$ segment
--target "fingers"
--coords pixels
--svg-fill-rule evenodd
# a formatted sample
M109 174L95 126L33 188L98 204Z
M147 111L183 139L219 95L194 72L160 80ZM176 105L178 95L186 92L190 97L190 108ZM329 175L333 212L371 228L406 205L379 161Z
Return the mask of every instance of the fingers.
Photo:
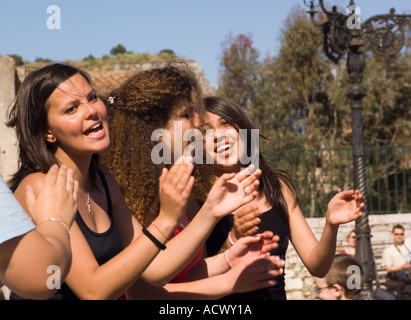
M255 170L255 166L252 164L250 164L247 168L238 172L236 176L239 182L243 181L245 179L250 176L255 176L253 177L258 178L261 174L262 173L260 169Z
M215 183L215 185L219 187L224 186L226 182L234 178L235 177L235 173L226 173L222 175L221 175Z
M177 160L180 163L176 163L168 170L164 168L160 177L160 186L169 185L173 186L177 191L181 192L185 189L189 181L194 167L190 161L189 157L182 157Z
M74 171L71 169L67 169L66 184L66 188L71 196L73 195L74 187Z
M60 186L66 188L67 184L67 166L63 165L59 168L57 175L56 186Z
M36 201L36 197L33 188L29 185L27 185L26 188L26 199L27 207L29 208L33 207Z
M46 175L44 182L47 184L54 184L56 181L59 169L58 165L55 164L51 166L47 174Z
M241 207L234 212L234 232L237 238L246 235L254 235L258 230L258 225L261 221L260 217L262 214L261 210L259 210L258 206L250 204L252 205L245 205Z
M74 182L73 195L73 199L77 204L78 199L79 187L79 183L76 179Z
M252 176L249 176L241 182L240 186L243 190L244 194L247 195L251 193L256 190L257 190L259 183L259 181L255 175L250 175Z
M272 256L268 257L251 259L247 262L249 268L252 268L252 272L258 281L258 285L264 286L273 285L275 284L275 280L273 278L277 277L282 274L283 275L285 262L276 256Z

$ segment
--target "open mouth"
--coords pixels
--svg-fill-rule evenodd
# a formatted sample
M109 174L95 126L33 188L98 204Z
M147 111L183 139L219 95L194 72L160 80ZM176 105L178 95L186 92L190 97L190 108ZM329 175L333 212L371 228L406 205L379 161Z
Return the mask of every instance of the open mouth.
M231 153L232 147L234 146L234 142L232 141L228 141L230 142L225 141L223 144L217 145L217 146L214 151L216 153L219 155L225 156L229 156Z
M102 123L98 123L96 124L84 132L84 135L89 136L96 136L103 131L103 127Z
M225 144L220 146L216 149L216 153L220 154L223 153L227 152L231 148L233 144L231 143L229 144Z

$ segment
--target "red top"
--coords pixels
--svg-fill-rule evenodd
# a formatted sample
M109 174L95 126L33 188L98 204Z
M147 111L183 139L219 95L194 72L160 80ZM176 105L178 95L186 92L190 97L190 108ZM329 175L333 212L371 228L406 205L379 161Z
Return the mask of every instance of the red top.
M195 266L202 257L203 250L202 246L196 255L190 263L178 274L171 280L168 282L173 283L181 283L186 281L187 279L188 274L189 270ZM173 234L169 237L169 241L171 239L178 234L185 228L179 225L175 230ZM120 300L126 300L126 298L125 294L123 294L117 299ZM189 221L187 217L185 217L185 218L189 224Z
M183 270L170 281L168 282L173 283L179 283L186 282L188 275L189 270L195 266L199 261L202 257L203 249L202 246L193 259ZM170 236L169 240L175 236L179 233L185 228L179 225L174 232L173 235ZM185 219L189 222L188 218L186 216Z

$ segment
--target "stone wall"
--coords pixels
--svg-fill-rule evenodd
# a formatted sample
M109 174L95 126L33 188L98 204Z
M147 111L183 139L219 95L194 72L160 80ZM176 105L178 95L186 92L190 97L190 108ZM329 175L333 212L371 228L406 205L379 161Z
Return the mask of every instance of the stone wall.
M287 298L290 300L312 300L316 299L315 289L315 285L312 277L302 262L292 245L290 244L287 254L286 259L285 275ZM372 235L371 242L373 249L377 268L381 263L381 252L387 246L393 243L392 229L394 225L399 224L403 225L405 229L405 238L411 237L411 214L389 214L385 215L369 215L369 223ZM346 237L351 229L355 229L355 222L339 226L337 241L337 249L347 246ZM320 239L326 218L306 218L307 221L317 239Z
M17 170L17 141L14 130L6 126L5 124L7 117L7 112L15 97L16 91L16 82L17 80L14 60L8 56L0 56L0 172L5 180L7 180L11 174Z

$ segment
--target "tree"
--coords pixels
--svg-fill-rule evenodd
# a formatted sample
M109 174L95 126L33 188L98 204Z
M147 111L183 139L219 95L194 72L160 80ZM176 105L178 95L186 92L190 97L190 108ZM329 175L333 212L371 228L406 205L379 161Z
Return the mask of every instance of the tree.
M240 105L250 110L252 103L255 102L256 98L258 82L259 54L257 50L253 46L253 42L250 36L241 34L233 38L230 32L228 37L222 45L223 49L223 54L220 63L221 73L219 89L220 94L230 98Z
M123 54L127 52L126 48L123 45L119 44L117 46L112 48L110 52L111 55L114 55Z
M10 55L9 55L12 59L13 57L14 63L15 61L16 66L20 66L24 65L24 63L23 59L20 55L12 54Z
M338 66L331 66L330 62L321 54L322 37L321 30L313 26L303 10L294 10L288 16L281 34L281 49L276 57L268 57L264 60L259 69L259 93L256 100L251 109L252 115L264 133L270 137L271 142L264 144L271 149L312 148L333 144L338 137L336 133L336 105L331 102L328 93L328 89L335 79L332 72L333 68L340 70Z

